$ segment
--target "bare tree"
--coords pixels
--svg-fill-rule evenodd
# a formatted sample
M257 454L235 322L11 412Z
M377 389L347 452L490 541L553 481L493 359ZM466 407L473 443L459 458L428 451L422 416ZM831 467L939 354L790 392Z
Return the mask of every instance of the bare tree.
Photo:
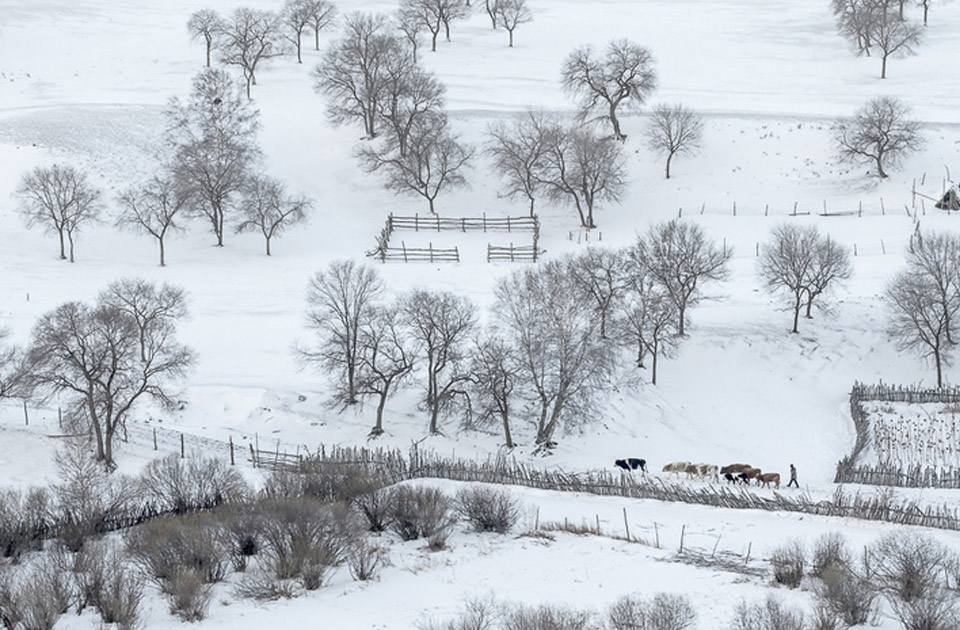
M536 267L515 272L499 281L495 290L495 313L516 350L522 368L519 386L536 408L537 445L540 450L548 450L555 445L554 436L560 425L578 423L596 415L595 406L609 382L615 363L614 354L598 334L599 322L581 292L575 290L567 272L567 262L555 259Z
M651 52L646 48L624 39L611 41L602 57L598 57L592 47L588 46L576 49L566 58L561 73L561 79L564 89L578 99L578 116L580 120L600 120L607 119L612 123L615 139L624 140L617 113L621 106L639 109L656 87L657 79ZM598 110L602 111L595 119L589 118Z
M410 46L412 61L415 65L418 60L418 55L421 33L426 29L426 25L417 12L413 11L408 7L402 7L397 11L395 19L398 30L402 33L404 38Z
M700 147L703 129L703 120L701 116L679 104L671 105L659 104L652 109L649 123L645 131L648 146L656 152L666 155L666 162L665 173L667 180L671 175L671 161L675 155L692 154Z
M449 292L414 290L401 300L405 323L411 335L418 343L426 363L427 388L423 402L430 413L429 434L439 434L439 419L442 411L450 408L458 396L462 395L470 378L467 362L469 357L467 343L473 335L477 322L477 310L475 305L467 299Z
M892 311L889 332L899 349L916 351L922 358L932 360L936 369L938 388L943 386L943 369L951 364L954 345L948 341L949 322L954 321L959 311L955 303L946 311L937 296L937 287L929 276L910 269L896 275L886 289L886 297L890 302Z
M193 41L203 40L206 47L206 65L209 69L211 65L211 53L216 43L218 37L225 27L225 23L221 16L215 11L210 9L202 9L193 13L188 20L187 27Z
M168 120L167 142L174 149L173 171L177 184L190 198L190 212L207 218L217 239L217 246L223 246L225 219L236 197L243 189L250 170L260 157L260 150L256 141L256 134L259 128L259 112L253 109L242 93L242 88L223 70L206 70L194 78L190 99L186 104L175 97L171 100L165 113Z
M485 0L484 8L491 22L493 30L497 28L497 7L499 0Z
M403 326L400 307L396 305L372 308L370 316L361 322L358 339L360 347L357 395L377 396L376 423L369 433L372 438L383 434L383 413L387 399L395 393L411 373L415 366L415 359L418 349L406 335Z
M20 368L20 353L16 347L10 343L11 332L7 327L0 327L0 399L14 397L18 392L18 387L22 374Z
M471 8L468 0L428 0L437 4L441 7L440 16L445 29L445 37L447 42L451 42L450 28L450 24L455 20L468 18L471 12Z
M247 180L239 207L240 220L236 227L236 232L257 231L264 236L267 256L271 256L271 243L273 238L278 236L290 228L305 222L313 205L312 201L304 196L293 196L288 194L283 183L276 179L260 175L256 175Z
M251 99L251 86L257 84L256 75L257 68L263 61L286 54L282 35L283 23L279 15L271 12L246 8L237 8L234 12L222 31L219 43L221 59L224 64L239 66L242 70L246 85L246 97Z
M728 277L727 264L732 255L732 249L722 248L707 240L704 230L696 224L674 220L650 227L646 237L638 240L633 256L636 261L646 261L655 279L664 287L676 306L678 318L677 333L681 336L685 335L687 309L698 304L702 298L702 284L711 281L722 281Z
M418 24L431 34L431 51L436 52L437 39L443 24L443 10L446 0L401 0L399 11L404 22L408 24L407 30L413 31L413 24Z
M836 17L838 30L842 36L848 39L857 51L858 55L870 56L871 52L872 34L878 19L878 12L876 8L877 0L832 0L831 4L833 12Z
M607 325L615 305L622 297L628 286L627 259L624 251L602 247L590 246L582 253L568 259L568 272L575 288L585 296L593 305L599 319L599 333L602 338L607 338Z
M898 166L905 157L921 148L924 142L920 129L920 123L908 119L909 109L901 100L890 97L877 97L869 101L857 111L852 119L838 120L833 127L834 138L840 158L844 161L874 163L880 178L887 178L885 166Z
M313 22L313 9L311 0L286 0L280 14L281 21L286 30L284 36L295 48L297 55L297 61L302 64L302 36L304 32Z
M384 287L377 271L366 265L358 264L351 260L340 260L330 263L326 271L317 273L311 280L307 292L307 326L317 334L316 344L312 347L301 347L296 351L302 360L335 374L337 380L333 401L345 405L358 403L358 390L357 373L360 366L362 349L360 344L361 328L370 318L383 292Z
M898 16L891 14L885 3L880 3L880 14L872 34L872 40L881 53L882 64L881 69L881 79L886 79L887 60L892 57L897 57L915 54L915 47L920 44L923 34L922 26L913 24L903 19L902 15Z
M583 227L595 228L594 210L598 202L619 202L625 188L626 171L622 145L600 137L587 127L568 131L557 125L552 125L547 131L545 148L538 176L549 198L556 202L573 202Z
M644 368L647 355L651 355L651 383L657 385L659 360L661 356L670 356L677 346L680 337L677 333L678 311L674 302L665 288L649 271L651 265L645 262L638 264L632 260L630 267L628 288L624 291L624 298L618 302L614 320L618 338L627 345L636 349L636 364L638 368Z
M165 267L165 238L168 232L181 229L177 221L178 217L189 205L190 201L184 189L178 185L172 174L164 174L155 176L138 186L129 188L116 198L122 210L116 219L116 226L138 233L150 235L157 240L159 248L159 265Z
M134 318L118 308L105 304L90 306L77 302L69 302L42 316L34 329L28 350L26 378L32 392L43 395L64 394L71 400L71 416L88 424L95 438L97 458L109 468L114 466L113 444L118 430L123 428L138 401L151 399L165 407L172 407L175 402L171 384L183 378L193 361L193 352L177 342L172 327L152 328L146 342L146 358L141 357L140 333Z
M61 259L67 259L65 239L69 244L69 262L74 262L74 237L84 224L98 221L102 209L101 192L89 182L86 174L68 165L54 164L49 167L37 167L22 176L16 191L20 206L20 211L29 228L39 224L46 232L55 234L59 237Z
M907 260L908 269L929 279L936 292L935 296L944 312L945 332L948 341L951 345L957 342L953 338L953 315L960 306L960 236L948 233L921 233L918 225L915 232L911 237Z
M378 14L351 13L345 17L343 36L334 43L324 56L323 60L312 72L315 90L327 96L327 115L333 124L338 125L357 119L362 121L366 137L371 139L377 136L377 124L386 82L383 70L390 61L402 56L401 45L398 39L390 33L390 23L386 16Z
M181 288L166 284L159 287L143 279L128 278L115 281L99 294L98 303L118 310L132 319L137 329L141 361L147 362L150 350L149 344L167 332L172 332L177 324L188 316L186 292Z
M548 128L552 128L541 113L529 111L514 117L510 123L498 122L489 126L488 133L489 139L483 152L490 158L494 168L505 180L506 188L502 195L506 197L522 196L528 199L530 217L534 216L534 206L536 197L542 187L540 171L543 166L543 156L546 146Z
M386 176L385 187L397 194L417 194L427 200L431 214L436 214L435 201L441 191L465 187L468 185L464 172L475 151L471 146L462 144L448 133L445 116L436 114L431 116L420 116L415 119L408 132L406 154L401 154L393 141L381 147L361 147L358 156L364 168L370 172L383 171Z
M478 341L472 355L470 371L472 384L477 393L476 398L480 408L479 413L481 420L497 419L502 427L506 447L511 450L515 446L511 431L511 402L521 369L519 358L512 345L503 337L495 332L490 332Z
M928 25L928 16L929 10L932 4L934 4L933 0L915 0L915 4L923 9L923 25L926 26ZM943 0L944 3L951 0Z
M378 104L379 109L378 113L388 132L387 142L402 156L406 156L411 133L415 133L419 123L439 120L443 110L445 88L434 75L424 70L408 57L401 55L390 60L383 66L384 82L384 93Z
M306 0L306 6L309 12L310 19L309 23L315 35L315 50L319 52L320 48L319 36L321 31L335 21L338 14L338 10L334 4L328 0Z
M533 16L527 4L526 0L496 0L495 5L496 22L503 25L509 34L509 47L513 47L514 39L514 31L521 24L528 23L533 20Z
M793 314L793 333L797 333L800 310L806 305L808 317L813 300L838 282L850 277L852 270L848 255L828 237L824 237L814 226L801 227L785 223L773 229L771 240L761 247L758 272L766 287L773 292L788 294Z

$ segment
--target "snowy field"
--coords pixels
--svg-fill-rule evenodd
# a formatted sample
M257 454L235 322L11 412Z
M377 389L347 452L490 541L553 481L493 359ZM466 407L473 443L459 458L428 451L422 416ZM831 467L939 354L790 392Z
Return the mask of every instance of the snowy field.
M881 296L886 281L903 266L903 251L918 222L924 230L955 230L958 219L912 197L912 189L939 196L948 174L960 171L960 2L935 3L918 56L890 60L885 81L877 58L857 58L836 33L828 1L684 0L530 0L535 21L518 27L514 49L481 12L453 26L452 39L422 53L423 63L445 84L452 127L464 141L481 144L488 125L529 107L570 114L572 106L559 87L560 65L573 47L626 37L653 50L660 82L650 104L679 102L705 115L704 146L696 156L675 159L670 180L663 179L663 162L642 143L643 114L623 117L630 179L624 202L597 210L597 230L584 233L573 210L540 202L541 246L549 257L595 244L628 245L649 225L681 216L733 250L730 281L709 286L709 299L690 313L692 324L676 358L661 361L657 387L644 382L613 394L599 418L581 433L562 435L551 458L531 457L535 427L516 426L516 459L538 466L576 470L609 468L615 457L645 457L655 472L669 461L747 462L786 477L789 463L798 465L802 489L815 497L831 497L836 463L854 444L848 396L852 382L935 383L933 367L895 349L885 332L888 314ZM225 14L241 4L225 0L143 2L139 0L0 0L0 322L23 344L38 317L67 300L90 300L115 278L140 277L186 288L191 312L180 333L199 358L173 415L142 409L117 457L122 471L133 472L154 456L151 431L161 428L161 455L179 450L179 432L201 449L205 439L313 452L321 445L365 444L375 406L339 414L323 405L330 391L322 375L300 368L290 347L310 334L304 326L305 289L311 276L337 258L364 261L388 214L428 213L424 202L387 193L351 157L360 129L330 126L308 73L322 56L305 37L303 65L290 58L275 60L259 72L253 98L261 113L265 170L317 202L310 224L275 241L269 259L258 236L228 234L221 249L200 220L167 240L167 267L158 267L155 243L101 224L80 233L75 264L58 260L55 239L24 227L12 194L23 171L59 160L85 168L108 198L155 171L166 100L185 96L203 61L203 45L190 42L185 24L192 11L208 7ZM757 568L772 549L793 538L810 544L823 532L844 531L857 549L892 529L892 525L518 490L529 530L537 508L541 520L601 522L601 530L620 536L625 508L636 535L649 540L656 521L662 549L601 537L556 533L556 540L457 533L447 551L431 554L410 543L388 542L393 563L374 584L355 583L343 570L327 588L290 602L255 605L232 599L228 585L217 591L205 628L295 627L320 623L329 629L407 629L425 616L454 615L466 598L487 595L525 603L559 602L599 611L625 593L685 592L693 598L703 630L723 627L740 598L761 599L771 580L672 561L683 526L695 548L743 554L749 546ZM791 315L764 292L756 275L756 249L775 225L786 222L815 226L854 252L854 277L830 298L830 311L800 322L800 335L790 335ZM879 94L902 98L922 123L927 145L884 181L837 160L830 143L830 124ZM459 247L468 253L459 264L375 264L396 294L412 288L450 289L488 306L496 279L517 267L483 259L484 240L448 234L403 236L409 246ZM56 401L31 409L28 427L19 403L0 404L0 485L22 488L54 479L53 454L59 443ZM441 216L522 215L526 205L502 199L490 165L480 158L469 176L471 189L439 196ZM405 449L426 435L428 417L415 406L416 390L389 400L380 445ZM421 445L443 454L483 458L499 449L498 434L459 433L453 423ZM179 627L158 595L151 601L146 628ZM339 10L393 11L394 1L338 0ZM95 616L65 617L58 628L96 628ZM928 492L919 498L960 506L955 492ZM809 606L810 592L780 590L789 601ZM960 551L960 535L936 531L930 534ZM251 0L243 6L278 9L280 1ZM321 48L335 36L321 34Z

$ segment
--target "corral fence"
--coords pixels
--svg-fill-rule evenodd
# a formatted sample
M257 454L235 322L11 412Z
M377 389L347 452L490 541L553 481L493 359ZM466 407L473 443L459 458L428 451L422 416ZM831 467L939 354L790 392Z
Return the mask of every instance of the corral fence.
M870 442L871 430L869 417L862 404L870 401L908 403L912 404L933 403L955 404L960 402L960 387L944 388L923 388L919 386L895 386L882 383L870 385L855 382L850 394L850 410L856 433L854 449L837 464L835 483L855 483L869 485L920 488L924 487L960 489L960 471L946 471L919 465L907 469L881 465L858 465L858 461Z
M559 470L547 470L524 464L505 456L491 457L483 461L445 458L414 446L406 456L399 450L352 448L323 449L311 456L297 455L295 461L266 451L257 464L264 468L315 474L345 475L350 470L362 470L377 476L385 483L427 478L512 485L547 490L703 505L733 509L750 509L863 519L960 531L960 510L947 505L922 506L912 501L899 501L883 493L868 495L846 492L839 487L830 500L816 501L806 494L793 497L774 492L772 497L759 495L744 489L724 486L692 487L666 480L605 471L570 472Z
M391 213L387 218L384 226L376 239L376 248L367 252L367 256L381 261L428 262L460 262L459 252L457 248L438 249L429 244L428 248L409 248L401 241L401 248L391 247L391 239L395 231L433 232L493 232L522 233L527 232L531 234L531 244L514 247L513 242L507 247L498 247L488 244L487 261L536 261L541 252L538 248L540 225L538 215L524 216L488 217L484 214L479 217L442 217L438 215L428 215L396 216Z

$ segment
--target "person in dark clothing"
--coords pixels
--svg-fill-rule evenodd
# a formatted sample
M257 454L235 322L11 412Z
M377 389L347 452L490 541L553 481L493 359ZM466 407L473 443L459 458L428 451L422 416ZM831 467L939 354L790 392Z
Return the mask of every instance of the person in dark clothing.
M795 466L792 464L790 464L790 481L787 487L794 486L799 488L797 480L797 474Z

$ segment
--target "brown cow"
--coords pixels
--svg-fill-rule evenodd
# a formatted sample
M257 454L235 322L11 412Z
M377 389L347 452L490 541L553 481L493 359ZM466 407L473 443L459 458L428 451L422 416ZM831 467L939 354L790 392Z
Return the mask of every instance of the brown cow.
M752 467L747 467L738 475L745 483L749 483L750 480L758 478L762 473L761 469Z
M701 477L701 464L696 464L690 463L685 467L684 471L687 475L688 479L697 478Z
M678 475L682 472L686 472L687 467L690 465L689 462L673 462L664 466L662 470L664 472Z
M752 467L748 464L731 464L723 467L719 471L721 475L730 474L736 475L742 472L746 469Z
M761 474L757 477L758 485L762 484L762 487L770 487L770 483L774 483L776 488L779 489L780 481L780 477L779 473L765 473Z

